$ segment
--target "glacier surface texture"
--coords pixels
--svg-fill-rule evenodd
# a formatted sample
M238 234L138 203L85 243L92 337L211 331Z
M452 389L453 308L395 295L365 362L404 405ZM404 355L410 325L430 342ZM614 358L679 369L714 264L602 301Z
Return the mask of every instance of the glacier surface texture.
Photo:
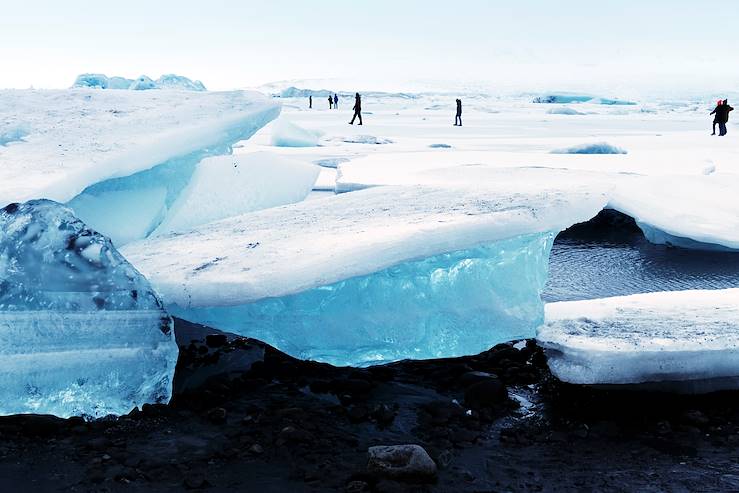
M19 204L10 204L0 211L0 396L0 414L37 413L66 417L77 415L100 417L110 414L123 414L146 403L167 403L171 396L172 382L178 352L170 318L146 279L117 252L109 240L86 227L68 208L47 199Z

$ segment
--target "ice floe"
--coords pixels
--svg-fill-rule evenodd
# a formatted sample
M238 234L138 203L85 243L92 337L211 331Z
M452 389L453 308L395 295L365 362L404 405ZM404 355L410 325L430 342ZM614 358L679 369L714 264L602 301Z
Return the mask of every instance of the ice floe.
M546 323L539 329L537 340L546 350L551 371L562 381L579 384L654 384L650 387L697 392L739 387L739 289L726 289L651 293L593 300L553 303L546 306Z

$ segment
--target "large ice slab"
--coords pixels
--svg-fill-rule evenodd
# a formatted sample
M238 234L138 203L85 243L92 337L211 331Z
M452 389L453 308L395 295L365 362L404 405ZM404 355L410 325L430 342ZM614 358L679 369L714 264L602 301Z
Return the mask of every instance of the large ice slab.
M739 289L665 292L593 300L555 303L546 305L546 322L539 330L537 340L545 348L551 370L562 381L579 384L633 384L660 383L663 387L694 391L704 391L730 387L739 388Z
M311 191L320 171L320 167L265 152L207 158L199 163L188 184L168 212L166 217L155 233L159 234L176 231L184 231L203 224L221 219L275 206L298 202L304 199Z
M553 234L572 224L591 218L606 204L604 193L567 186L534 186L514 192L510 183L522 181L523 176L507 172L483 188L383 187L258 212L203 225L188 233L156 237L127 245L122 252L153 282L174 314L220 328L260 338L299 357L319 359L339 364L358 364L395 359L447 356L476 352L507 339L532 335L544 309L539 297L546 275L548 253Z
M52 201L40 200L8 205L0 213L0 414L45 413L61 416L84 415L99 417L109 414L123 414L144 403L169 402L177 352L169 317L146 279L117 252L109 240L89 229L73 215L70 209Z
M279 114L280 107L261 94L241 91L213 93L170 91L103 91L91 89L66 90L0 90L0 118L5 124L24 128L27 133L22 140L0 149L0 205L37 198L46 198L61 202L68 202L89 187L104 181L129 176L162 164L187 158L191 168L205 156L228 151L233 143L251 135Z

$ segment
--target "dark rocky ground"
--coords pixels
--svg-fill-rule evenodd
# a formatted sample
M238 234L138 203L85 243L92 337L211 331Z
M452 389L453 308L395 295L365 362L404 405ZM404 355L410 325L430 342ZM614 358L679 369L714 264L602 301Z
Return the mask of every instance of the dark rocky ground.
M176 321L182 351L175 383L177 393L171 405L148 406L121 418L86 422L80 419L61 420L43 415L0 418L0 491L180 491L185 490L283 492L322 491L370 492L599 491L739 491L739 393L687 396L584 389L559 383L547 372L544 354L534 344L500 345L476 356L432 361L404 362L366 369L338 368L323 364L297 361L257 341L225 336L199 326ZM437 464L437 475L390 480L385 474L368 470L368 448L375 445L420 444Z

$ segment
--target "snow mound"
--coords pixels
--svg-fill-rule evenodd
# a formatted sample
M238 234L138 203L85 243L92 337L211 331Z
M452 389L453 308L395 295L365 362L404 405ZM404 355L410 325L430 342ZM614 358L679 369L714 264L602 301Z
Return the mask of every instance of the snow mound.
M55 202L40 200L9 205L0 211L0 340L0 394L0 414L32 413L51 414L63 417L78 415L101 417L111 414L123 414L146 403L166 403L170 399L177 352L171 321L148 282L115 249L109 240L86 227L70 210Z
M319 167L286 158L265 152L259 152L245 155L212 157L205 159L198 164L188 186L184 189L155 234L161 234L176 231L185 231L206 223L241 214L267 208L302 201L310 192L319 174Z
M562 381L579 384L627 384L662 383L665 388L696 392L711 391L721 388L739 388L739 289L663 292L593 300L555 303L546 305L546 322L540 329L537 337L539 344L545 348L551 370Z
M273 124L271 142L273 146L280 147L313 147L317 146L322 133L318 131L311 130L303 128L281 117Z
M580 112L572 108L566 107L560 107L556 108L552 108L547 111L548 114L569 115L584 115L585 113Z
M626 150L612 145L606 142L600 142L598 143L594 143L582 144L566 148L558 149L551 151L552 154L627 154Z
M427 358L476 353L501 341L530 336L543 319L540 296L546 277L549 250L555 232L594 216L606 204L605 194L564 184L555 186L545 177L527 189L512 190L511 183L534 183L513 172L490 175L485 187L383 187L270 209L210 223L185 234L159 236L125 246L125 256L146 274L164 298L168 311L184 318L267 341L292 355L340 364L363 364L407 358ZM171 252L180 252L176 262L172 261Z
M430 148L439 149L448 149L452 148L452 146L448 144L438 143L434 144L430 144L428 147Z
M155 228L189 182L198 162L207 156L231 153L231 144L249 137L279 114L280 107L261 94L237 91L220 93L188 93L186 98L176 91L107 91L77 89L54 91L0 91L0 121L21 119L22 126L32 130L24 140L0 149L0 205L42 197L69 204L78 216L92 228L113 238L118 246L122 237L126 241L143 237Z

